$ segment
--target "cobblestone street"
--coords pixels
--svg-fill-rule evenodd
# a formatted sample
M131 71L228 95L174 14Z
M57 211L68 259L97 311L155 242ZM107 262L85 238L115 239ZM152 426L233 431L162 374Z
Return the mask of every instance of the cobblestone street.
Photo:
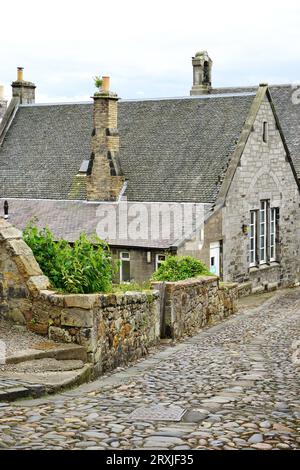
M73 390L47 398L0 405L0 448L25 449L251 449L300 449L300 413L299 366L292 356L293 352L292 345L299 338L300 324L300 288L277 293L258 307L250 305L228 320L210 328L206 328L198 335L174 346L169 346L130 367ZM147 409L154 405L160 405L161 420L151 420L146 417ZM180 421L171 421L175 405L187 411ZM141 412L140 420L129 415L136 411Z

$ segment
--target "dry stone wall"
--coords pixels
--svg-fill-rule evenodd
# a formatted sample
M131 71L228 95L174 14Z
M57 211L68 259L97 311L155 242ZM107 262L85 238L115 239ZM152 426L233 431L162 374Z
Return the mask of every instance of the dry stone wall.
M0 316L25 325L32 331L47 336L53 341L78 344L86 347L88 362L93 363L96 376L147 354L149 348L157 344L163 331L175 339L194 334L203 326L226 317L236 311L236 301L238 293L237 284L220 284L216 277L207 277L172 283L153 283L153 290L142 292L131 292L116 294L60 294L52 290L48 278L44 276L31 250L23 240L21 232L0 218Z
M162 314L165 325L164 334L175 339L179 339L186 335L192 335L198 332L201 328L210 323L224 319L231 314L236 312L237 308L238 289L236 284L219 284L218 278L210 276L176 282L166 282L164 288L162 283L153 283L153 287L160 290L164 299L164 311Z
M150 347L156 344L160 337L159 294L154 291L103 295L105 294L73 295L59 294L51 290L48 278L44 276L33 255L32 251L21 238L22 233L0 218L0 315L15 322L27 325L28 329L40 334L47 335L50 339L60 342L75 343L86 347L89 362L94 363L96 373L99 374L145 355Z

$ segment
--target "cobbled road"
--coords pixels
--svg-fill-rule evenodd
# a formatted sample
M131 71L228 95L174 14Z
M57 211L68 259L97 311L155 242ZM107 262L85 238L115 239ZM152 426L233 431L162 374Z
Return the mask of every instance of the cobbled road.
M0 448L15 449L241 449L300 449L300 420L299 366L293 358L293 344L299 338L300 324L300 289L280 291L258 307L248 307L224 322L204 330L196 336L174 346L168 346L134 365L71 391L47 398L0 405ZM166 411L161 420L131 419L130 414L140 408L147 408L154 405L161 405ZM188 411L181 421L165 421L173 404Z

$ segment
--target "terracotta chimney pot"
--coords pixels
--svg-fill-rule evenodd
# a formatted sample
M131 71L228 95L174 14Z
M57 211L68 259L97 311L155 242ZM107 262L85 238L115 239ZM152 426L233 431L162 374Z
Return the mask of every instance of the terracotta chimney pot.
M110 77L108 76L103 76L102 79L103 80L102 85L102 90L105 92L109 92L110 84Z
M23 81L23 67L18 67L17 70L17 81Z

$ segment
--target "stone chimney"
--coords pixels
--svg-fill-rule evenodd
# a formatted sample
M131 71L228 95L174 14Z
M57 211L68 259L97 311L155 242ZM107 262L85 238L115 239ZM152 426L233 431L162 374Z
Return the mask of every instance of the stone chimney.
M24 81L23 76L23 68L18 66L17 71L17 80L12 83L12 90L13 98L17 98L18 99L20 104L30 104L35 103L35 91L36 85L35 87L34 83L28 81Z
M192 59L193 71L193 85L191 89L190 94L192 96L196 95L200 95L210 93L211 89L211 77L212 61L208 55L207 51L201 51L196 53Z
M7 102L4 97L4 86L0 85L0 123L4 115L7 108Z
M109 91L109 77L102 77L102 89L93 96L94 104L93 115L92 152L87 173L87 200L102 201L117 201L125 181L121 168L119 157L119 138L117 126L118 102L118 95Z

